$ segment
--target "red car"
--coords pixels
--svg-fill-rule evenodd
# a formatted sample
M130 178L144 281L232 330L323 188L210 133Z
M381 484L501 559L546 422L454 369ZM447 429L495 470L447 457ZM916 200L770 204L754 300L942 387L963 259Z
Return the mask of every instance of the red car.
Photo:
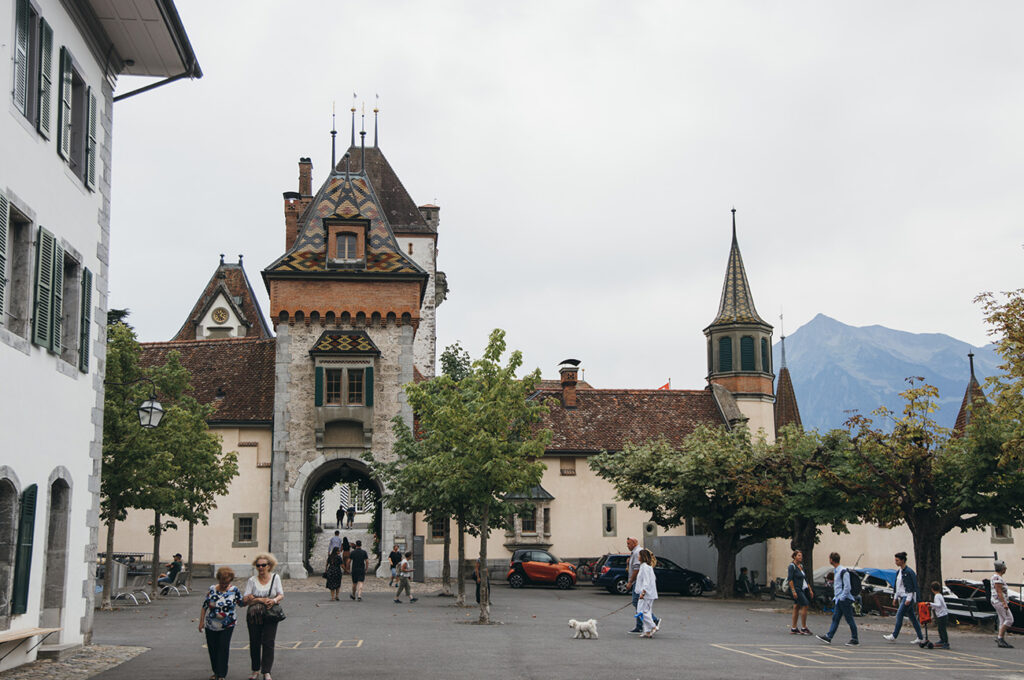
M523 588L527 583L544 584L553 584L562 589L571 589L576 583L575 565L560 561L547 551L538 549L521 549L514 551L507 576L507 581L512 588Z

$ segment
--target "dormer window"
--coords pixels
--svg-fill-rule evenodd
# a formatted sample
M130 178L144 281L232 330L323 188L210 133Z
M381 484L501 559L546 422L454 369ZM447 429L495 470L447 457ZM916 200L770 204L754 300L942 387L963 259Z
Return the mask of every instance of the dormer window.
M337 260L350 261L359 259L357 253L357 237L355 233L342 232L337 235Z
M369 227L369 221L361 219L349 219L325 218L324 223L328 248L327 268L348 269L361 268L365 266L366 254L366 238Z

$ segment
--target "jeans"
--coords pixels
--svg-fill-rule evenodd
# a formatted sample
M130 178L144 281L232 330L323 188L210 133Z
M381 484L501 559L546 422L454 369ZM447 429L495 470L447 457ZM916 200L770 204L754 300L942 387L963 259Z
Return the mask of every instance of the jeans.
M917 635L918 640L924 638L917 616L916 602L912 601L901 600L896 615L896 621L894 630L892 634L894 638L898 636L902 626L905 615L912 623Z
M211 664L212 674L218 678L226 678L228 671L228 660L230 648L230 641L235 627L231 627L216 631L213 631L208 628L205 629L206 640Z
M632 597L632 606L636 611L639 601L639 592L636 591L634 586ZM642 631L642 623L640 618L636 618L636 624L633 631L637 632ZM660 621L659 617L655 616L652 611L651 615L655 625L658 625Z
M947 624L948 616L940 616L935 618L937 628L939 637L939 643L948 645Z
M830 641L836 632L841 618L845 619L850 628L852 640L858 640L858 630L855 622L853 608L853 600L844 600L835 601L832 619L831 626L826 636Z
M248 623L248 629L250 645L251 671L255 672L270 673L273 665L275 644L278 621L271 621L266 618L262 624Z

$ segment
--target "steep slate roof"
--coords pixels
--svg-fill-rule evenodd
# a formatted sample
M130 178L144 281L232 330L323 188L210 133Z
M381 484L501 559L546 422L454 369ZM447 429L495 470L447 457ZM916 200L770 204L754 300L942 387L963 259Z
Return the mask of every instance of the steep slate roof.
M974 373L973 357L973 353L969 354L970 366L970 376L963 400L954 425L954 434L959 436L963 434L970 422L972 415L972 408L976 409L983 406L987 401L981 386Z
M192 377L193 395L200 403L214 405L215 411L209 423L234 423L270 424L273 420L275 339L229 338L182 342L142 343L141 365L149 367L164 364L170 351L178 351L181 356L181 362L190 372Z
M577 408L566 409L560 404L561 389L544 389L535 393L534 399L542 400L553 397L557 402L544 417L539 426L553 430L553 438L547 449L547 453L556 455L560 452L597 452L603 450L620 451L627 442L641 443L662 435L673 445L677 445L700 424L715 425L726 424L710 390L630 390L594 389L577 391Z
M746 274L736 235L735 210L733 210L733 228L731 248L718 312L710 327L735 323L753 323L769 326L758 314L755 307Z
M224 292L233 310L249 328L247 338L271 338L272 334L261 309L256 301L254 292L242 265L241 256L238 263L224 263L222 259L182 326L171 341L196 341L196 328L220 292Z
M394 231L406 233L416 233L433 234L437 232L427 224L417 206L406 190L379 147L366 147L365 152L365 172L379 199L385 216ZM359 169L363 151L357 146L353 146L348 150L350 167L354 170ZM345 173L345 164L344 158L337 166L337 172ZM437 207L428 205L424 207Z
M783 426L791 424L802 427L798 406L788 367L784 366L779 371L776 393L776 401L774 407L774 414L776 437Z

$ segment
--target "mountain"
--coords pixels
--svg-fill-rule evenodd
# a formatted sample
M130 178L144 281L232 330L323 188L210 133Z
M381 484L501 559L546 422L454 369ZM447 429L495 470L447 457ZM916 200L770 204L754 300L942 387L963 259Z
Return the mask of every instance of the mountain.
M881 405L900 414L903 404L898 394L907 388L906 377L921 376L928 383L938 388L940 409L935 416L941 426L953 427L969 378L968 351L975 354L975 375L984 385L984 379L998 372L999 359L992 345L977 347L940 333L917 334L890 329L877 325L861 327L849 326L822 314L818 315L786 338L786 356L804 428L823 431L841 426L854 410L866 415ZM773 350L774 367L781 368L781 343L776 343Z

